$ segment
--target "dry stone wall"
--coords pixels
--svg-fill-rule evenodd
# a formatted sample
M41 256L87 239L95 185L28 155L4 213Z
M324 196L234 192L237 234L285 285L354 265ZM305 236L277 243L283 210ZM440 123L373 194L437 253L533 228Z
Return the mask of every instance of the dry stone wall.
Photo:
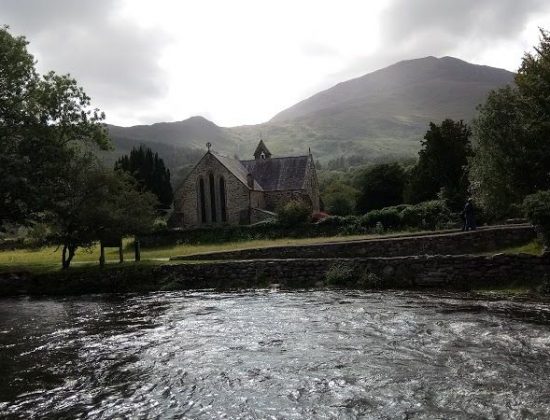
M471 254L489 252L527 243L536 238L536 233L531 225L517 225L482 229L470 232L461 232L386 238L312 245L294 246L283 246L232 251L206 253L182 257L176 257L172 259L191 260L272 259L303 258L315 258L338 257L342 258L363 257L388 257L418 255L446 255Z

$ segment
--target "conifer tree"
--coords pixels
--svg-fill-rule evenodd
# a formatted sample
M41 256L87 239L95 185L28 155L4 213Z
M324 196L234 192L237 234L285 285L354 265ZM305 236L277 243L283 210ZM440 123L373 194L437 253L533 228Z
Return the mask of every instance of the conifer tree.
M156 195L158 199L160 208L169 208L173 201L173 192L170 180L170 171L165 165L163 159L158 156L158 153L153 153L152 149L141 146L137 149L133 148L129 155L125 155L118 159L115 165L115 169L124 171L130 173L137 181L140 186Z

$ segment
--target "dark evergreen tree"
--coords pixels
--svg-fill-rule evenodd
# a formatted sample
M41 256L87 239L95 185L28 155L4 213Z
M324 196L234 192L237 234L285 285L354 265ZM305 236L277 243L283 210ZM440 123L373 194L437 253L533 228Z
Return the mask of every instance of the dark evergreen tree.
M422 147L419 153L419 159L417 165L411 170L405 196L407 202L414 203L435 199L440 195L446 200L451 208L458 209L462 207L468 191L469 183L467 170L468 160L473 154L470 140L471 130L463 121L454 121L450 119L446 119L439 125L430 122L429 129L421 142Z
M391 164L380 164L367 169L359 179L359 183L358 187L360 191L356 206L359 213L365 213L369 211L403 203L403 194L405 182L405 173L402 167L396 162Z
M158 152L153 154L152 149L141 146L138 149L134 148L131 150L130 155L126 155L119 158L115 164L115 169L124 171L130 173L137 181L140 186L156 195L158 199L160 208L169 208L173 201L173 192L170 180L170 171L165 165L163 159L158 156Z

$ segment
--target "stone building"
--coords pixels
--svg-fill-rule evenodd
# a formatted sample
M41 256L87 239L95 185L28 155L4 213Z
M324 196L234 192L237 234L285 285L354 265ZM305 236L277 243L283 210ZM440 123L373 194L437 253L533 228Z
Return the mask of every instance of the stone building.
M312 212L319 211L319 193L316 171L311 151L308 155L289 157L274 157L261 139L251 160L239 160L221 155L212 150L208 143L208 150L176 191L175 204L176 217L182 227L194 227L202 225L237 224L251 224L273 216L278 208L291 200L297 200L305 203L311 208Z

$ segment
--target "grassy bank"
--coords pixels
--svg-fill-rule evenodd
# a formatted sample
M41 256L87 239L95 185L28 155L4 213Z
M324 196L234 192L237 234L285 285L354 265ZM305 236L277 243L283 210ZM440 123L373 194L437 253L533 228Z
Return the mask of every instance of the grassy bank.
M292 238L268 240L254 240L230 242L219 244L184 244L147 249L143 248L141 252L142 262L147 262L151 264L166 262L171 256L180 255L189 255L203 252L226 251L273 246L296 245L302 245L373 238L379 237L381 235L356 235L344 237L340 236L316 238L308 238L296 239ZM0 251L0 271L25 270L35 272L47 272L60 270L61 264L61 248L55 247L46 247L38 249L21 249L5 251ZM90 249L78 249L72 263L73 268L97 265L99 260L99 247L95 246ZM114 248L106 248L106 258L108 263L118 265L118 250ZM124 246L124 261L133 261L134 255L132 246Z

